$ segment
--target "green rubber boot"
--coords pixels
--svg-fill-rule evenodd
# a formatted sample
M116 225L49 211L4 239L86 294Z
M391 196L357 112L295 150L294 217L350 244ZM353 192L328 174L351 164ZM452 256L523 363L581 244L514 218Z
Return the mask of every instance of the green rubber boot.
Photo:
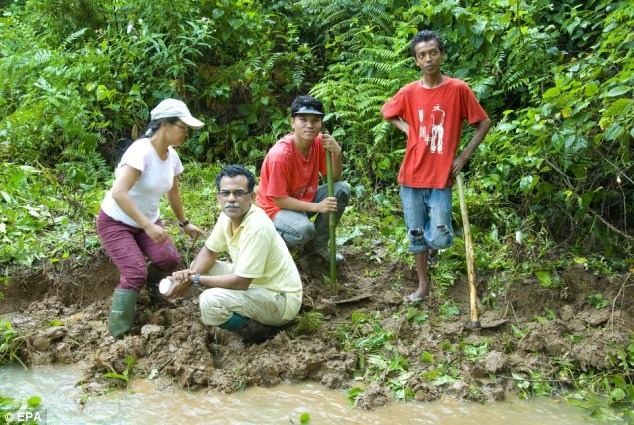
M118 339L122 338L125 333L129 332L132 327L135 318L136 304L138 293L135 291L124 289L115 289L113 295L112 304L108 322L108 329L111 335Z
M230 318L224 323L219 325L219 327L227 330L234 331L243 327L244 327L249 319L246 317L234 312Z
M254 343L260 343L275 336L281 329L277 327L268 326L234 312L230 319L218 327L234 332L239 335L245 342Z

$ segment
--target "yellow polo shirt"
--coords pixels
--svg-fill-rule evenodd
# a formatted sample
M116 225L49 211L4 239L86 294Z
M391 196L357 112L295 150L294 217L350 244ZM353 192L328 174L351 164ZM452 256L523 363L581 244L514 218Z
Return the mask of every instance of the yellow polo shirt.
M251 286L261 287L276 292L285 293L287 302L284 319L289 320L295 317L301 306L302 296L302 286L299 272L285 243L276 230L272 221L262 209L252 203L236 232L232 231L230 218L222 212L213 230L206 242L206 246L209 250L217 253L228 252L233 266L232 273L238 276L252 279Z

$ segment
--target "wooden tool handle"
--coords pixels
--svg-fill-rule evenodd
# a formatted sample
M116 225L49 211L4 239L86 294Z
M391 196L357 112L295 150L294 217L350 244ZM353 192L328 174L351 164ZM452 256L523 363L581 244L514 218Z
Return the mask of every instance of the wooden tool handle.
M460 205L463 227L465 245L467 268L470 302L470 318L473 325L479 327L479 321L478 317L475 281L474 252L470 230L470 226L467 207L465 199L464 188L464 182L462 173L459 173L456 177L456 181L458 188Z

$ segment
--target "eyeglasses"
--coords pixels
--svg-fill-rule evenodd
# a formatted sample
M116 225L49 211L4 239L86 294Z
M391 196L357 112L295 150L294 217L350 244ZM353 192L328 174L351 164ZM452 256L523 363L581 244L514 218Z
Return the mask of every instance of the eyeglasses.
M226 190L222 190L218 192L218 196L223 199L225 199L229 198L229 196L233 194L234 198L237 199L241 199L245 197L247 195L251 193L251 191L238 190L232 191Z

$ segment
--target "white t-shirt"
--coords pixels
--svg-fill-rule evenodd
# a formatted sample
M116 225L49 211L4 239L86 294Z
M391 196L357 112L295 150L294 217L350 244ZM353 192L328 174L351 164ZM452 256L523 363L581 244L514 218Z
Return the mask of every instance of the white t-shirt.
M115 171L115 181L120 178L123 165L127 165L137 170L141 171L141 175L129 191L129 195L135 203L140 212L153 223L158 219L160 214L159 207L160 198L172 188L174 177L182 173L183 167L178 155L172 147L168 147L168 156L166 160L161 159L148 138L142 138L134 142L125 152ZM112 197L112 188L107 193L101 204L101 209L112 218L134 227L141 227L124 212Z

